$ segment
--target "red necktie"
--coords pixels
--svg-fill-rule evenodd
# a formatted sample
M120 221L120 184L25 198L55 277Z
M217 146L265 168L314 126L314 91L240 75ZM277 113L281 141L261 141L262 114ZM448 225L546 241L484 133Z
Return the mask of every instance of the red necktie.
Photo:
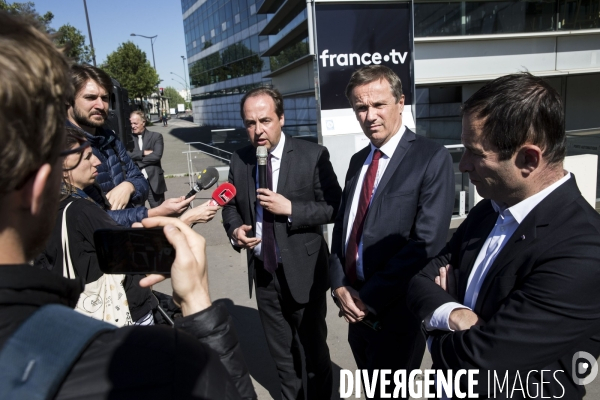
M264 268L269 272L274 274L278 266L276 250L276 245L274 231L274 215L269 211L268 211L263 208L262 240L262 251ZM267 185L269 190L273 190L272 175L272 155L269 153L267 165Z
M345 263L345 274L352 284L357 280L356 267L356 262L359 244L362 234L365 220L372 194L375 180L378 168L379 160L383 153L378 149L374 151L373 157L364 177L356 214L346 250Z

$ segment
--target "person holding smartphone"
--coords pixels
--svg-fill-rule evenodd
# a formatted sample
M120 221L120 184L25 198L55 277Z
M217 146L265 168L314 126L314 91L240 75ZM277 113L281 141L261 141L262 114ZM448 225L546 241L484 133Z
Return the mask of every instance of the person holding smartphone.
M83 191L86 187L96 184L97 167L101 162L94 154L86 139L75 129L67 128L66 145L73 153L65 157L63 164L63 183L61 189L62 199L59 205L58 216L51 236L44 251L36 260L36 265L44 267L62 276L63 272L62 225L62 220L66 215L66 224L69 241L69 246L73 267L77 276L83 279L86 284L97 281L103 274L99 266L93 236L94 230L121 228L107 213L105 205L96 203ZM123 284L127 298L133 322L140 325L152 325L154 320L152 311L158 304L150 289L140 287L139 282L144 276L140 275L127 275ZM64 208L69 207L66 213Z

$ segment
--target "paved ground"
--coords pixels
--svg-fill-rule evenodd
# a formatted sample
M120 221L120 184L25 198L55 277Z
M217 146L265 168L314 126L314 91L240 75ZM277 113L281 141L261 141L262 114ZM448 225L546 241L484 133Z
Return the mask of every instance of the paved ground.
M248 296L247 268L244 254L235 252L229 244L223 228L221 215L219 212L212 221L206 224L197 225L194 229L206 238L209 267L209 281L212 300L225 303L233 317L240 341L259 399L278 398L278 382L274 365L270 358L256 307L256 301ZM166 175L174 175L187 173L187 161L183 152L189 150L185 142L201 141L210 142L210 131L187 121L171 119L167 128L157 125L148 129L162 133L165 141L165 150L162 163ZM355 370L356 366L346 340L347 326L343 319L338 318L335 305L329 300L327 322L329 331L328 340L334 369L335 389L333 399L338 399L339 377L339 368ZM167 179L168 197L181 196L189 191L188 177L174 177ZM211 156L198 153L192 161L196 171L212 166L227 165ZM587 386L588 394L585 399L600 399L600 379L596 379L592 384ZM209 198L211 191L199 193L194 204L197 205ZM170 282L166 281L155 288L161 291L171 293ZM432 364L427 352L423 360L421 369L429 368Z

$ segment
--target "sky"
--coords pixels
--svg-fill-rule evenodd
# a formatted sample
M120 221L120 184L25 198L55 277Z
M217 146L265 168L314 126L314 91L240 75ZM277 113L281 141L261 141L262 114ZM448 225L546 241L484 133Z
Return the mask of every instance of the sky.
M154 52L157 71L161 80L160 87L172 86L178 90L184 89L184 76L189 84L189 77L185 75L182 55L186 57L185 74L188 74L181 4L179 0L146 0L142 1L122 0L87 0L87 6L95 52L98 66L106 60L106 56L116 50L120 44L130 40L144 52L152 65L152 51L150 39L129 36L133 33L148 36L159 35L154 41ZM55 14L51 26L56 29L67 23L80 30L86 37L86 44L89 45L89 38L84 9L83 0L32 0L38 13L42 15L49 11ZM17 0L23 2L28 0Z

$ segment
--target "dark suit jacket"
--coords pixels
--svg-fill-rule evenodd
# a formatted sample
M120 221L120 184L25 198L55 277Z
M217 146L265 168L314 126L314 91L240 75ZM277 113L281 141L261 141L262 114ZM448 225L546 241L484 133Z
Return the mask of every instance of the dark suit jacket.
M292 202L291 225L287 216L275 216L275 237L280 250L284 271L291 292L297 303L307 303L312 292L327 290L328 285L327 267L328 247L322 235L321 225L333 222L340 202L341 190L329 159L329 154L326 148L316 144L286 136L281 163L277 192ZM256 151L254 147L249 146L233 153L230 166L229 181L237 188L237 196L223 208L223 224L230 238L234 230L243 224L255 227L256 191ZM254 259L252 250L248 252L250 296L252 292L252 281L254 274Z
M490 268L479 293L474 312L485 321L485 325L458 332L433 332L432 356L434 365L442 370L467 368L480 369L480 397L487 397L487 369L497 370L500 375L507 370L519 370L524 386L527 373L531 370L552 370L544 374L544 381L549 381L544 390L544 396L554 396L566 399L581 398L583 387L575 385L571 378L572 357L576 351L585 351L597 358L600 354L600 216L582 197L573 178L556 189L530 212L507 242ZM498 214L493 210L490 200L484 200L474 207L443 250L411 281L408 300L410 308L422 320L444 303L455 300L433 282L440 267L449 263L459 270L458 291L458 302L463 303L468 279L479 252L495 224ZM540 373L530 375L529 381L540 383ZM558 370L565 371L557 374L560 386L551 374ZM517 391L514 398L520 398Z
M143 134L143 149L139 149L138 139L138 135L132 135L134 144L134 150L128 153L130 157L136 164L140 170L145 168L148 175L148 182L154 193L160 194L166 192L167 189L164 177L164 172L161 165L161 159L163 154L164 144L162 134L155 132L145 130ZM143 150L152 150L153 153L143 156Z
M406 317L414 319L407 309L405 303L405 295L409 280L425 263L428 257L433 257L443 246L448 230L454 202L454 177L451 157L444 147L424 137L415 135L412 131L406 129L381 179L365 220L363 231L363 263L365 283L359 292L361 299L381 316L392 311L397 322ZM346 177L342 202L335 224L332 241L332 252L330 260L331 289L350 285L344 274L346 230L351 228L348 221L352 201L361 169L370 151L369 145L352 157Z

